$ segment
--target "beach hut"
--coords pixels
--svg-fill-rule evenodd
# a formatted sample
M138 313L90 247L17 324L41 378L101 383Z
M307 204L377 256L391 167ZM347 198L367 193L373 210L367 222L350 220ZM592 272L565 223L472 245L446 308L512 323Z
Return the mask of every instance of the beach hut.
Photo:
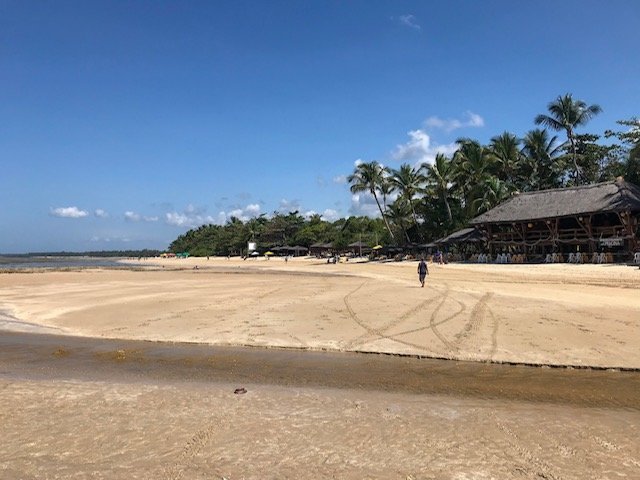
M613 181L575 187L515 194L507 201L471 220L470 224L480 230L486 239L489 253L509 251L543 255L550 253L567 254L577 252L590 255L598 251L607 250L619 256L620 260L625 260L639 249L638 228L640 213L640 188L619 177Z
M349 251L355 256L359 256L366 255L371 252L371 249L366 243L359 241L349 244L348 247Z
M309 250L307 247L297 245L289 248L289 252L294 256L306 256Z
M310 253L318 257L323 257L331 255L333 248L333 243L315 243L310 246Z

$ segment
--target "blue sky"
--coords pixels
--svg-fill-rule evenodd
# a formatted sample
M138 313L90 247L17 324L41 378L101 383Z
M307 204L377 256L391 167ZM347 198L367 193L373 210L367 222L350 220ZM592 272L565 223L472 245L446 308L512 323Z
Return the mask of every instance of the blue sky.
M484 142L505 130L521 135L534 127L533 120L556 96L569 92L589 103L598 103L604 110L583 130L596 133L616 127L615 121L640 115L640 57L637 50L640 1L451 1L443 2L373 1L227 2L23 1L1 0L0 15L0 254L34 251L164 248L178 235L201 223L224 223L232 214L243 218L276 211L318 212L330 220L352 214L373 214L370 198L352 197L344 180L359 159L397 167L403 162L429 161L436 151L451 152L454 139L467 135Z

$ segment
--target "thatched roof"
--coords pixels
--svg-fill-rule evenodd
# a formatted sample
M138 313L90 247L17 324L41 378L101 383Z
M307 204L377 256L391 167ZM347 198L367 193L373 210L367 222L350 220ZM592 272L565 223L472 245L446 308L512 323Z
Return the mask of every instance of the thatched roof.
M356 241L358 242L354 242L348 245L348 247L353 248L369 248L368 244L360 241Z
M310 245L310 248L317 249L329 249L333 248L333 243L329 242L331 243L317 243Z
M472 227L470 228L465 228L455 232L434 242L436 244L448 244L468 242L476 242L481 241L482 235L476 228Z
M618 212L628 210L632 212L640 212L640 188L619 178L614 181L576 187L538 191L518 194L489 211L471 220L471 224L478 224L512 222L544 219L607 212Z

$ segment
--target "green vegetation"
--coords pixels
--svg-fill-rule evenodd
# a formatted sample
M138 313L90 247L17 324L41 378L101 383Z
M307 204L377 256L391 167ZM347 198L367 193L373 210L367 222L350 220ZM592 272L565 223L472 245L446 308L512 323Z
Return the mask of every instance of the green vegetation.
M226 225L203 225L180 236L169 246L172 252L188 252L193 256L246 254L247 241L256 241L263 249L279 245L309 245L332 242L337 249L360 240L372 246L378 243L392 244L425 243L441 237L465 226L470 219L494 207L515 193L586 184L612 180L621 175L633 183L640 184L640 120L634 118L617 122L625 129L619 132L607 130L603 136L576 131L602 110L598 105L589 105L566 94L549 103L546 114L536 115L534 123L565 134L567 140L562 142L546 129L533 129L520 138L510 131L494 136L486 146L471 138L460 138L457 142L458 150L450 157L438 153L433 164L412 165L404 164L397 169L389 169L374 161L357 165L348 179L352 193L371 194L379 209L381 218L352 217L332 222L323 221L317 214L306 220L297 211L286 214L276 213L269 219L264 215L245 222L233 217ZM603 144L602 139L615 138L619 143Z

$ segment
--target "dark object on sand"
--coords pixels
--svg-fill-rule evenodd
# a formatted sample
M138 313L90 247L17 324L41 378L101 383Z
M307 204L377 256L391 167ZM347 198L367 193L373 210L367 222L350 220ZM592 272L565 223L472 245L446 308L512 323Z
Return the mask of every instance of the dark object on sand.
M237 388L234 390L234 394L243 394L247 393L247 390L245 388L241 387L242 388Z

